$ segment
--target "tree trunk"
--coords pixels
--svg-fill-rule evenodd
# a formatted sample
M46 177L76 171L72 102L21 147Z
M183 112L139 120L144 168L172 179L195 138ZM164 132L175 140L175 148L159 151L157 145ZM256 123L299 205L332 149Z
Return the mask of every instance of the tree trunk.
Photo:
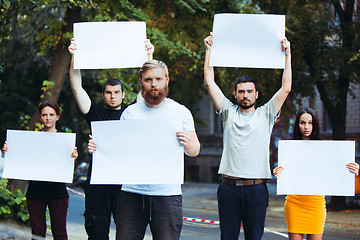
M54 83L54 87L45 89L43 94L45 98L40 99L40 103L47 100L57 101L60 95L67 71L68 71L71 58L67 48L67 41L63 37L64 33L71 32L73 31L73 23L80 21L81 13L81 8L72 6L74 7L67 7L64 19L65 23L61 33L59 35L58 41L55 48L56 50L52 62L52 67L49 76L47 80ZM9 180L8 187L11 191L18 189L25 191L27 185L27 181L17 180ZM29 130L35 130L35 124L39 122L40 113L37 108L28 124Z
M78 160L80 160L84 158L84 149L82 144L83 142L81 130L79 122L82 116L80 116L80 112L77 104L74 98L75 97L71 97L70 106L69 105L70 109L71 118L73 119L72 124L72 130L75 134L76 132L76 143L78 154Z
M49 76L48 81L54 83L54 87L46 87L43 94L44 98L40 99L40 103L47 100L57 101L60 95L65 78L68 71L71 58L67 48L68 42L62 37L65 33L73 31L73 23L80 21L81 13L81 9L78 7L67 7L65 15L65 23L61 33L60 32L57 44L55 48L56 50L52 62L52 67ZM38 108L33 115L31 119L28 124L29 130L35 130L35 125L39 120L39 113Z
M335 118L337 119L331 120L333 123L333 140L345 140L346 138L346 99L344 103L344 100L341 100L343 103L339 103L337 104L335 114L339 117ZM332 196L329 204L327 204L327 209L330 210L334 211L338 211L346 209L345 197L343 196Z
M345 6L344 10L338 1L333 1L334 8L340 20L340 24L341 26L343 43L342 47L343 51L342 61L340 62L339 73L336 98L335 114L330 118L333 125L333 140L346 140L346 125L347 103L347 98L350 80L351 72L352 71L348 62L351 57L351 52L353 48L353 42L355 36L353 32L353 22L354 0L347 0ZM332 196L330 202L327 206L328 209L337 211L341 210L346 209L345 196Z

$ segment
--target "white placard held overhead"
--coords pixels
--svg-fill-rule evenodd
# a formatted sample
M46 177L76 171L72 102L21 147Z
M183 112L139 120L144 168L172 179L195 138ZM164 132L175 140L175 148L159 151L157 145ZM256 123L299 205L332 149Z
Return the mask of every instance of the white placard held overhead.
M176 136L176 132L182 130L181 122L175 119L166 120L150 119L148 120L131 120L101 121L91 122L92 133L93 139L96 144L96 150L93 154L93 162L91 178L91 184L179 184L183 183L184 162L184 151L182 146Z
M74 23L74 35L76 46L76 50L74 53L74 69L97 69L120 68L132 68L141 67L143 63L147 61L147 52L145 51L146 29L146 22L137 22L127 21L125 22L92 22Z
M222 14L215 14L213 26L213 44L211 48L210 62L210 66L236 67L251 68L276 68L283 69L285 66L285 54L281 48L281 41L285 36L285 15L250 14L244 14L224 13Z
M25 180L32 180L56 182L72 183L74 167L74 160L71 156L75 146L75 142L76 134L72 133L64 133L42 132L15 130L7 130L7 142L8 150L5 154L5 164L2 177L5 178Z
M355 141L329 141L321 140L317 141L313 140L279 140L278 158L279 166L284 166L284 171L279 174L277 181L277 195L284 195L292 194L303 195L318 195L341 196L354 196L355 188L355 174L351 173L345 164L355 161Z

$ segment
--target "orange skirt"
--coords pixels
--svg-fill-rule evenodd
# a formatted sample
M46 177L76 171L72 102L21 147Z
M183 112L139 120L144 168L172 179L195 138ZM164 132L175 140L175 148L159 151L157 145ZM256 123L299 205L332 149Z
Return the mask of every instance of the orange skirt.
M288 195L285 202L284 211L287 227L288 232L292 233L309 234L322 234L323 232L326 216L325 197L321 195Z

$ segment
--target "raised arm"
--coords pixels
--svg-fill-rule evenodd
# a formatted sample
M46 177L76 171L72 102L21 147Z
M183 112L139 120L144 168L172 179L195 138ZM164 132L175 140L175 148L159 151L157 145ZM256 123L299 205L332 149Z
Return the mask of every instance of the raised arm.
M285 51L286 59L285 64L285 68L283 72L282 80L282 84L281 88L277 91L273 98L273 103L275 108L275 112L277 113L279 112L287 97L291 90L292 80L291 58L290 43L290 42L285 38L281 40L282 44L282 50Z
M222 102L224 98L224 95L218 85L216 84L214 76L214 70L212 66L209 66L211 47L213 43L213 34L211 33L209 34L211 35L204 39L204 43L206 48L205 60L204 65L204 83L217 111L219 111L221 107Z
M145 49L147 52L147 56L148 60L147 58L148 61L153 60L154 47L153 44L152 45L150 41L148 38L145 42Z
M199 154L200 150L200 143L197 136L195 131L193 130L194 131L178 132L177 133L177 138L178 138L180 142L184 147L185 154L192 157L195 157Z
M74 97L81 112L81 113L86 114L89 112L91 104L91 99L82 86L82 82L81 73L80 69L74 69L73 65L74 59L73 54L74 56L74 52L76 49L76 47L74 39L72 39L71 42L70 46L68 48L72 56L72 58L70 66L70 81L71 87Z

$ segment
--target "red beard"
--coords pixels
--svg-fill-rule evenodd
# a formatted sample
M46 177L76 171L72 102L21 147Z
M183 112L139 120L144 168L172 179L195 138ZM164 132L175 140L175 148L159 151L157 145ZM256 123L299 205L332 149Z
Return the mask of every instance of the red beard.
M166 85L165 87L161 89L157 89L157 91L153 92L153 88L145 90L143 86L142 85L142 90L141 92L142 96L146 102L147 103L151 105L159 105L166 97L168 93L168 86Z

